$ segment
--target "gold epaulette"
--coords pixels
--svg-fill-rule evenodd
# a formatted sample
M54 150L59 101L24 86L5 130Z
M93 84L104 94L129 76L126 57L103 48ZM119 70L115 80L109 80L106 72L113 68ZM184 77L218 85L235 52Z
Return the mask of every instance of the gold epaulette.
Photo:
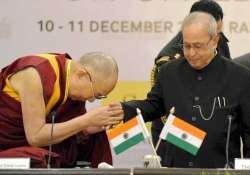
M166 62L170 60L170 57L168 56L164 56L160 58L156 61L156 65L160 64L162 62Z
M156 74L158 71L157 65L155 63L152 69L150 74L150 78L151 86L154 86L155 82L155 78Z
M156 76L159 71L160 64L161 66L163 63L173 59L178 59L182 56L180 55L182 54L176 53L174 57L166 56L161 57L157 60L156 61L151 71L150 77L150 81L152 86L154 85L156 80Z
M174 57L176 58L174 59L178 59L182 56L180 55L182 54L176 53Z
M150 78L151 86L152 86L154 85L156 80L156 76L159 70L158 69L160 65L164 62L166 62L170 60L170 57L168 56L164 56L162 57L161 57L157 60L156 61L151 71Z

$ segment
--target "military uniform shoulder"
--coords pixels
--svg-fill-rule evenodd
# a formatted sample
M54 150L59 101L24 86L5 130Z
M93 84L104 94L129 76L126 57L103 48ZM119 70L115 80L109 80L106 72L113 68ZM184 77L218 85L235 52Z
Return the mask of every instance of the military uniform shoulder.
M165 63L166 62L170 61L171 60L178 59L182 56L181 55L180 53L176 53L173 57L169 56L163 56L155 60L155 63L158 67L159 66Z
M181 59L182 58L178 55L177 54L178 58L179 59L169 59L171 58L167 56L165 57L161 57L163 58L159 59L159 62L155 63L155 64L152 69L151 72L150 77L151 83L153 86L156 80L156 78L161 68L162 70L162 67L166 67L168 64L172 64L172 62L176 62L176 61Z
M155 63L157 64L162 57L166 57L166 56L170 58L171 59L179 58L178 57L178 55L183 55L183 52L181 47L180 47L182 43L183 39L182 38L182 34L180 31L173 39L168 42L160 52L155 59Z

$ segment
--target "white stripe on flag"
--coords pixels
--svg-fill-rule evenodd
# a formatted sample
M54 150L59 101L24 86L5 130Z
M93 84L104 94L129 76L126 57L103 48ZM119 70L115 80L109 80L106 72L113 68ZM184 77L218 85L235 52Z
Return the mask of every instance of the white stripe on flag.
M184 131L179 128L174 126L175 125L173 125L169 127L169 129L168 133L170 133L179 138L182 140L183 140L193 145L198 148L201 146L202 142L203 141L198 138L194 136L189 133ZM186 134L187 138L186 136L186 139L183 139L183 134Z
M138 110L141 111L137 108L137 111L138 115L136 116L137 118L138 123L142 126L144 138L149 138L150 136L149 132L148 131L143 118L141 114L141 112L138 112Z
M171 114L170 113L165 124L164 125L164 126L160 134L160 138L165 140L165 138L169 128L172 124L174 120L175 116Z
M113 147L115 147L128 139L140 133L143 133L142 129L140 125L138 125L134 127L121 134L114 138L110 141ZM124 133L127 133L128 134L128 138L126 140L124 137Z

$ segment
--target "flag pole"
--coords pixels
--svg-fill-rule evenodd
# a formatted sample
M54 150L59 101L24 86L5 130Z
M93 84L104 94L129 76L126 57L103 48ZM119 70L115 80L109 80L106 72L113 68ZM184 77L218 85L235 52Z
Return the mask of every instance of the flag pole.
M153 145L151 138L149 136L148 140L151 146L153 151L153 155L156 157L158 165L160 165L161 168L160 158L159 160L158 156L159 157L157 154L156 150Z
M155 148L156 152L157 152L158 149L162 139L161 140L160 136L158 140Z
M158 149L162 139L160 138L162 137L159 137L155 148L156 152L157 152ZM170 110L170 114L172 114L173 115L175 111L175 107L172 107Z
M154 147L152 142L151 137L145 125L145 123L142 116L141 111L139 108L136 108L137 114L138 117L142 127L143 127L143 129L148 141L151 146L153 151L153 155L156 157L158 165L161 167L161 164L156 151Z

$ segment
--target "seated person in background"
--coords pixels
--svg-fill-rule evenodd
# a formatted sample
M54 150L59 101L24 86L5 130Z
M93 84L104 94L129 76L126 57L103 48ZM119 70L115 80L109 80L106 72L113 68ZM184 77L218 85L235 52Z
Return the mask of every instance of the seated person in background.
M219 41L217 46L217 50L218 54L231 59L228 44L227 45L228 40L222 31L223 17L223 11L219 4L213 0L200 0L195 2L192 6L189 13L197 11L206 12L210 14L216 19L217 25L217 33L219 33ZM177 59L183 57L183 50L181 46L182 42L183 44L183 38L181 30L160 52L156 58L155 60L155 64L152 70L151 75L151 79L152 85L155 83L157 75L161 65L172 59ZM155 146L159 138L159 135L161 131L163 126L163 121L162 123L161 119L157 119L153 121L152 122L152 129L151 127L152 139ZM163 151L164 151L161 144L158 150L158 154L161 156L165 154Z
M244 66L249 69L250 69L250 53L246 53L246 54L239 56L233 59L233 61Z
M91 101L105 97L115 86L118 78L118 68L114 59L102 53L94 52L82 56L78 61L72 60L68 54L46 54L32 55L19 58L12 63L1 70L0 79L0 157L31 157L31 167L47 167L48 146L53 143L52 162L52 167L75 167L78 160L91 162L91 167L96 167L99 162L106 162L112 164L112 159L108 141L104 131L107 127L118 124L122 119L122 109L118 106L105 106L86 112L85 107L85 100ZM55 113L55 123L53 127L53 135L51 139L52 123L53 119L51 113Z
M161 66L156 82L147 96L146 100L135 100L121 103L124 111L124 119L127 120L132 116L136 116L136 108L140 108L145 121L151 121L164 115L168 115L171 108L175 107L175 115L190 124L206 132L207 134L196 155L191 154L180 148L168 142L163 140L164 148L164 154L162 157L162 165L167 167L194 168L223 168L227 165L231 165L235 158L241 157L240 142L240 138L242 138L244 148L243 153L244 157L250 157L250 80L250 73L247 69L220 55L216 50L219 39L216 20L210 14L202 12L193 12L184 19L181 29L183 36L183 46L184 57L169 62ZM229 149L226 148L227 136L227 131L229 123L229 116L232 117L230 136ZM226 160L228 150L229 161Z

